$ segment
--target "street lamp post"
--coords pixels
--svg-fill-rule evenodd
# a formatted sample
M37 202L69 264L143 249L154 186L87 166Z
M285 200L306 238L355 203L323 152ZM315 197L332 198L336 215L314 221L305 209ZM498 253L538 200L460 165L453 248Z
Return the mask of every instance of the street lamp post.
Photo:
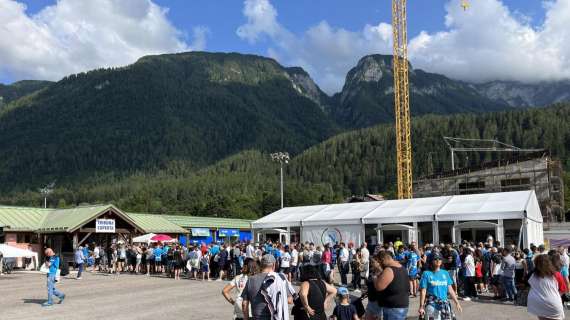
M51 183L42 188L39 189L40 193L44 196L44 208L47 208L47 197L52 193L55 186L55 181Z
M284 206L284 201L283 180L283 165L288 163L290 159L289 153L285 152L278 152L276 153L272 153L271 156L272 160L280 163L280 184L281 204L281 208L285 207Z

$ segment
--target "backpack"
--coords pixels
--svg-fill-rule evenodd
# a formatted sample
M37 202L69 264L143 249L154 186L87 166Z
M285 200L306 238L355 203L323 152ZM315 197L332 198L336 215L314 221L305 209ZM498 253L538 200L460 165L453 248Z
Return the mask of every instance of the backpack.
M59 259L60 261L59 266L60 272L60 276L67 276L69 273L69 268L67 264L65 262L62 256L60 255L59 254Z

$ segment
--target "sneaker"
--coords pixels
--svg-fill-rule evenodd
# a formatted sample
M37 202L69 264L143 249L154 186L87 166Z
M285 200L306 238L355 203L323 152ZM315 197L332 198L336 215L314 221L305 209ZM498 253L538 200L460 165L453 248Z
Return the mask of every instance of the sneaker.
M78 280L82 280L82 277L77 277L79 278L75 278Z
M45 302L40 306L44 307L48 307L53 306L53 303Z
M465 297L461 299L464 301L471 301L471 298L469 297Z
M357 293L361 293L361 290L360 289L356 289L352 292Z
M59 304L62 304L66 296L65 295L64 293L60 298L59 300Z

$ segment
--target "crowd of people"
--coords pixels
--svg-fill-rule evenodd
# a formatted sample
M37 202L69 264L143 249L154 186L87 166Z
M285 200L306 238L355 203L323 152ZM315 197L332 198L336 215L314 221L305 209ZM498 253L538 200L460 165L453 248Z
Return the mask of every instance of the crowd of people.
M542 319L562 319L564 315L564 304L568 299L570 257L566 247L548 251L541 245L520 250L514 245L502 246L491 238L485 243L442 244L437 246L428 243L420 247L416 243L404 244L401 240L376 245L345 243L318 245L309 242L286 245L269 241L260 245L249 242L200 244L186 246L164 243L145 245L119 243L106 248L96 244L78 248L74 257L80 279L84 263L93 272L126 273L167 276L178 280L182 277L204 281L229 280L222 293L226 300L234 305L234 319L275 319L274 314L281 313L278 319L289 319L289 304L293 304L293 319L327 319L326 310L334 309L330 319L405 319L408 313L410 298L420 296L418 315L430 319L454 319L456 313L462 311L460 301L478 300L481 295L508 304L528 305L528 312ZM337 306L329 309L334 300ZM293 284L300 286L297 292Z

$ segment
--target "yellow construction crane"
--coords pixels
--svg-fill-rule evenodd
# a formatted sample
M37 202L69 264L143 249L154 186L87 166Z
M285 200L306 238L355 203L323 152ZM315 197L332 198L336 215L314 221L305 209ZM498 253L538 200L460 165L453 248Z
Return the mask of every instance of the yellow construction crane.
M406 4L407 0L392 0L393 53L394 94L395 98L395 119L397 160L397 177L398 199L407 199L412 198L412 156L409 90L409 75L407 55L407 21Z

